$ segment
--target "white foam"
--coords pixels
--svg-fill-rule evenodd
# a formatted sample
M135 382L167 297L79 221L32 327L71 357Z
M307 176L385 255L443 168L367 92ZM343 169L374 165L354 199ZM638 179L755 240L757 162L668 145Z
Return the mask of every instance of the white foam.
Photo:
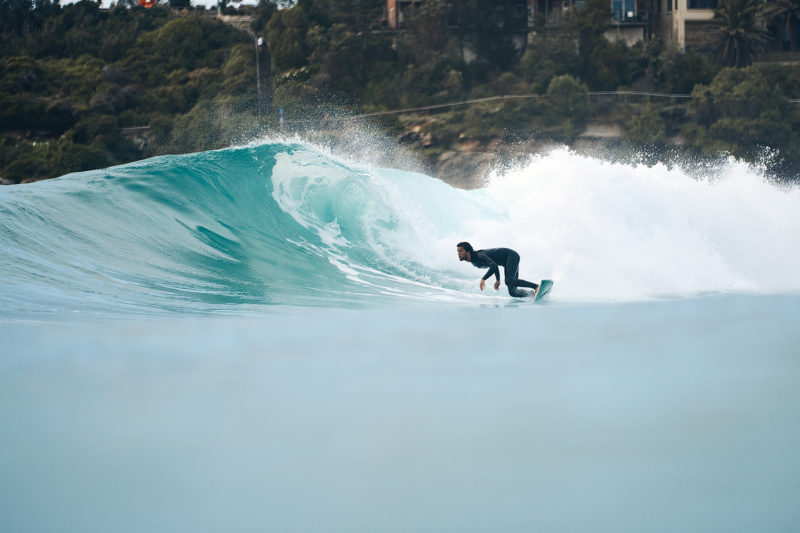
M522 254L521 277L553 278L559 290L552 296L568 299L629 300L730 291L776 292L800 290L800 279L796 273L800 253L795 232L800 225L800 188L782 189L768 182L757 169L731 160L717 172L718 178L691 177L681 169L656 166L614 164L560 150L544 156L532 158L527 165L501 175L494 176L488 186L475 194L485 195L500 214L463 220L460 235L477 247L511 246Z

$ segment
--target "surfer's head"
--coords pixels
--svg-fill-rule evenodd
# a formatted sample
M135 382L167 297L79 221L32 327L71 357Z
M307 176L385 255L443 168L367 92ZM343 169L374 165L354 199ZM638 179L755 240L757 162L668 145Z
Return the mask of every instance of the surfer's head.
M460 261L471 261L471 254L473 251L473 249L469 242L461 242L457 244L457 250L458 256Z

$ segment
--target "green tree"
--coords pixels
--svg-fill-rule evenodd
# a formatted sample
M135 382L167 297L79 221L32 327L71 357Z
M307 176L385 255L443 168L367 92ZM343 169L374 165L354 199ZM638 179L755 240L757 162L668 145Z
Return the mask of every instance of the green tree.
M629 76L632 86L642 90L651 90L669 93L690 93L696 83L709 84L718 70L705 56L691 50L684 52L673 46L666 46L660 39L651 39L645 42L640 42L631 47L631 55L629 63Z
M619 45L608 41L604 36L610 19L610 6L608 0L586 0L584 4L568 11L568 24L577 40L579 57L581 58L581 68L580 77L593 89L603 90L616 89L616 85L609 78L614 77L608 70L616 70L619 60L626 57L625 51L619 56Z
M403 50L409 53L413 61L419 65L430 60L433 56L445 53L449 38L447 27L447 20L450 9L445 0L431 0L410 11L409 20L404 24L408 30L403 39Z
M375 26L379 23L384 8L384 4L371 0L349 0L323 1L317 0L315 8L319 12L325 12L330 24L343 23L351 27L352 30L365 30ZM324 18L316 22L325 26Z
M276 0L259 0L259 1L254 11L254 19L251 25L251 29L255 32L260 34L263 31L273 14L278 11Z
M790 42L790 46L792 50L798 50L798 27L800 24L800 0L773 0L764 6L764 13L770 21L777 23L782 22L785 26L785 32L789 38Z
M141 35L136 44L136 57L147 61L156 62L166 71L182 68L190 70L194 68L198 58L198 52L205 49L203 30L201 26L191 19L181 17L173 19L158 29Z
M555 127L554 133L570 139L576 134L577 130L585 121L591 108L591 103L588 89L586 85L569 75L562 75L552 79L547 91L547 99L544 106L546 120L549 125Z
M609 3L605 0L586 0L583 5L578 6L568 12L568 21L570 25L575 31L577 35L579 53L585 57L590 55L594 48L600 44L604 38L603 35L608 28L608 24L610 19L610 13Z
M464 0L461 2L451 3L448 17L454 25L460 41L462 50L469 47L477 56L478 61L489 65L498 70L508 69L518 59L519 55L513 41L515 34L526 31L524 25L507 10L507 3L494 0Z
M777 148L787 155L794 154L798 139L794 129L797 124L796 114L787 98L774 87L770 85L757 67L751 66L743 69L727 68L721 71L709 85L697 85L692 93L691 118L695 119L684 127L684 133L706 152L728 151L734 155L752 160L758 157L763 147Z
M269 20L266 30L266 41L271 55L273 66L278 72L302 67L307 64L308 48L306 41L306 35L309 29L309 17L299 4L293 7L277 11Z
M5 33L20 35L25 27L33 18L33 9L34 5L32 0L0 0L0 30Z
M254 65L255 61L253 47L251 44L241 44L234 47L231 51L230 55L222 67L222 71L225 81L221 89L224 93L233 95L238 94L244 94L255 89L255 81L253 73Z
M112 165L114 161L106 149L100 146L94 145L75 144L67 140L59 141L58 154L55 160L54 165L57 175L72 172L103 168Z
M549 114L556 119L565 118L581 119L586 115L591 106L588 88L576 79L568 75L554 77L549 86L547 92L547 106Z
M447 28L447 19L450 8L444 0L433 0L424 3L412 10L408 10L404 24L406 32L401 35L396 51L391 54L384 54L384 74L388 80L399 77L399 82L385 84L383 100L398 101L398 105L413 105L430 102L432 98L436 99L453 97L462 90L464 85L463 66L459 60L458 41ZM392 95L392 91L401 94Z
M713 22L715 28L713 35L715 46L715 56L724 66L735 67L744 67L751 64L762 50L769 37L768 33L759 26L759 15L763 6L759 0L721 0L719 7L715 11Z
M544 94L554 76L568 74L576 77L580 75L582 60L576 48L571 34L563 31L552 31L541 30L532 40L515 68L521 77L530 84L533 91Z
M646 145L651 145L655 143L661 143L664 141L666 134L665 124L658 111L652 104L647 104L639 108L637 112L631 113L625 122L628 138L636 143Z

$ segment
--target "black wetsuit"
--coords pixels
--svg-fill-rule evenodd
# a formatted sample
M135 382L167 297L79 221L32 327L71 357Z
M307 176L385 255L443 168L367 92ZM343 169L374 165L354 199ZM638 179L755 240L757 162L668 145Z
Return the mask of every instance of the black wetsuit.
M518 278L518 269L520 258L519 254L513 250L508 248L496 248L494 249L478 250L470 253L470 261L476 268L488 268L488 270L482 279L485 280L494 275L499 282L499 270L498 265L504 266L505 281L509 294L513 297L524 297L531 294L518 288L523 287L534 289L538 288L538 284L523 280Z

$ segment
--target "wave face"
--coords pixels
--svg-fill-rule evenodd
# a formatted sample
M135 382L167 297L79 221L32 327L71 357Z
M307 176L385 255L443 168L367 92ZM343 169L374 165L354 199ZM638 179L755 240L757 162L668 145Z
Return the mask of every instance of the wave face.
M477 282L482 272L456 260L455 243L467 239L477 248L509 246L521 253L520 277L532 280L555 279L551 301L631 301L692 296L710 292L782 293L800 291L796 230L800 227L800 189L775 186L756 169L733 161L712 170L713 177L697 177L677 168L613 164L561 150L532 158L521 167L492 176L485 188L461 191L428 176L345 160L306 142L264 142L247 146L187 155L160 157L109 169L68 175L58 179L0 189L0 303L3 315L123 312L242 312L274 305L343 307L406 302L460 302L510 301L505 292L478 295Z

